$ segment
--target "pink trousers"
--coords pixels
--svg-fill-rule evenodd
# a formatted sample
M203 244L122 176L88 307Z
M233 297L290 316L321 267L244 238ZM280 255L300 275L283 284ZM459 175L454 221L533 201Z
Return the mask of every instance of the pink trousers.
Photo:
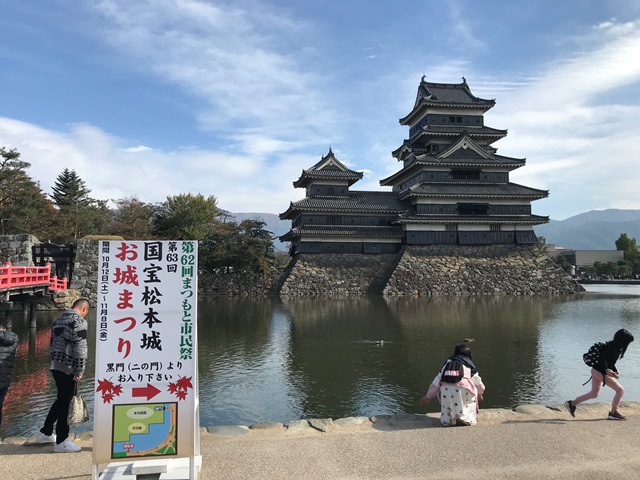
M580 396L573 400L573 404L576 405L585 401L596 398L598 396L603 385L603 375L592 367L591 376L592 376L591 383L591 391L585 394ZM606 376L606 385L615 391L615 395L612 402L612 411L616 411L624 394L624 389L615 377Z

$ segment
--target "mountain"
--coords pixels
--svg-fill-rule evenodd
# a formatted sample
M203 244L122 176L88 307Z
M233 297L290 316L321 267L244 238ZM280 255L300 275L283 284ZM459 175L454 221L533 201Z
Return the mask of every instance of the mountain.
M552 220L547 224L534 227L536 235L544 237L547 242L563 248L583 250L614 250L616 241L621 233L625 233L630 237L640 240L640 210L606 209L608 210L594 210L576 215L561 221Z
M621 233L626 233L629 237L637 239L640 243L640 210L606 209L608 210L594 210L576 215L561 221L552 220L547 224L534 227L536 235L544 237L547 242L563 248L583 250L615 250L615 242L619 237ZM291 223L289 220L280 220L278 214L252 212L248 213L232 213L233 221L240 222L246 219L258 219L265 222L265 228L278 237L289 231ZM278 250L287 251L288 245L276 239L273 244Z

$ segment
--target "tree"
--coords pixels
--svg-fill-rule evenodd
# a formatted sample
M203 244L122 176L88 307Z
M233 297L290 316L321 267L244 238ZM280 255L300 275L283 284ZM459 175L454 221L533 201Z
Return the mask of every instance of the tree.
M85 183L73 169L65 168L58 176L52 188L52 193L51 197L57 207L61 209L70 208L74 208L78 206L86 206L90 204L91 200L88 194L92 191L87 188Z
M216 222L216 216L218 212L217 199L213 196L205 197L201 194L196 195L188 194L167 197L166 201L158 205L155 211L152 230L154 234L160 238L178 240L204 240L209 237Z
M61 222L65 230L62 241L71 240L75 241L86 234L100 234L106 231L109 213L106 201L93 199L89 196L90 190L85 183L73 169L65 168L57 177L52 190L51 197L62 215Z
M558 255L555 259L555 263L562 267L562 268L565 272L570 273L572 272L572 265L567 259L564 255Z
M622 233L618 239L615 243L616 249L624 252L625 259L632 259L638 257L638 249L637 244L635 238L630 238L626 233Z
M251 272L264 273L273 269L275 265L275 251L273 245L273 234L264 229L265 222L258 220L245 220L239 224L232 222L219 223L215 225L209 238L203 242L199 254L202 267L209 271L216 271Z
M25 172L31 165L27 162L20 160L20 153L14 149L8 150L4 147L0 147L0 234L31 233L35 235L41 235L45 232L41 229L50 217L50 203L38 184Z
M117 208L112 213L111 224L109 229L111 234L119 235L128 240L137 240L148 239L152 237L152 226L151 219L153 214L153 210L152 206L141 201L135 196L114 200Z

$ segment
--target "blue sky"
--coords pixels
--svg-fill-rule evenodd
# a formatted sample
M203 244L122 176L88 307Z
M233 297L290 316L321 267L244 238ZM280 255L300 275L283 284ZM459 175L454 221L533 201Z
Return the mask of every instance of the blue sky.
M353 189L384 190L378 182L401 167L391 155L409 132L397 121L411 110L421 75L434 82L459 82L464 75L475 95L498 101L485 117L488 126L509 130L508 136L495 144L503 155L527 158L527 165L510 175L513 182L550 190L550 198L534 202L534 213L560 220L591 209L640 208L640 170L636 156L640 126L640 0L507 1L430 1L186 0L3 0L0 4L0 145L18 149L32 166L29 172L48 194L57 175L66 167L75 169L98 199L117 199L134 195L145 202L158 202L170 195L189 192L216 196L220 207L233 212L284 212L291 201L304 197L304 191L291 186L303 169L315 164L331 147L341 161L366 175Z

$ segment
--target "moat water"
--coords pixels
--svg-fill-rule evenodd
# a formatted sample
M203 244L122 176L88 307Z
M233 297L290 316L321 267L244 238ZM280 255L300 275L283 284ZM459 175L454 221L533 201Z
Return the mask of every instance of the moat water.
M437 403L421 408L418 401L455 345L467 338L487 390L482 407L513 407L520 404L558 404L587 390L582 385L589 377L589 369L582 362L582 355L592 343L610 339L618 328L628 328L638 339L618 363L626 400L640 401L640 286L612 286L588 285L588 293L574 296L387 298L377 296L301 298L202 298L199 304L199 369L201 425L232 425L274 421L283 422L304 418L329 418L438 411ZM58 313L39 312L37 329L29 329L27 319L15 314L13 329L21 338L12 383L6 399L0 438L16 435L27 436L38 431L55 396L55 386L48 370L49 325ZM94 363L91 357L85 379L80 386L92 412ZM92 422L72 427L72 431L92 430ZM613 395L607 388L598 401L610 401ZM91 331L95 324L95 310L88 317ZM92 336L89 347L93 354L95 342Z

